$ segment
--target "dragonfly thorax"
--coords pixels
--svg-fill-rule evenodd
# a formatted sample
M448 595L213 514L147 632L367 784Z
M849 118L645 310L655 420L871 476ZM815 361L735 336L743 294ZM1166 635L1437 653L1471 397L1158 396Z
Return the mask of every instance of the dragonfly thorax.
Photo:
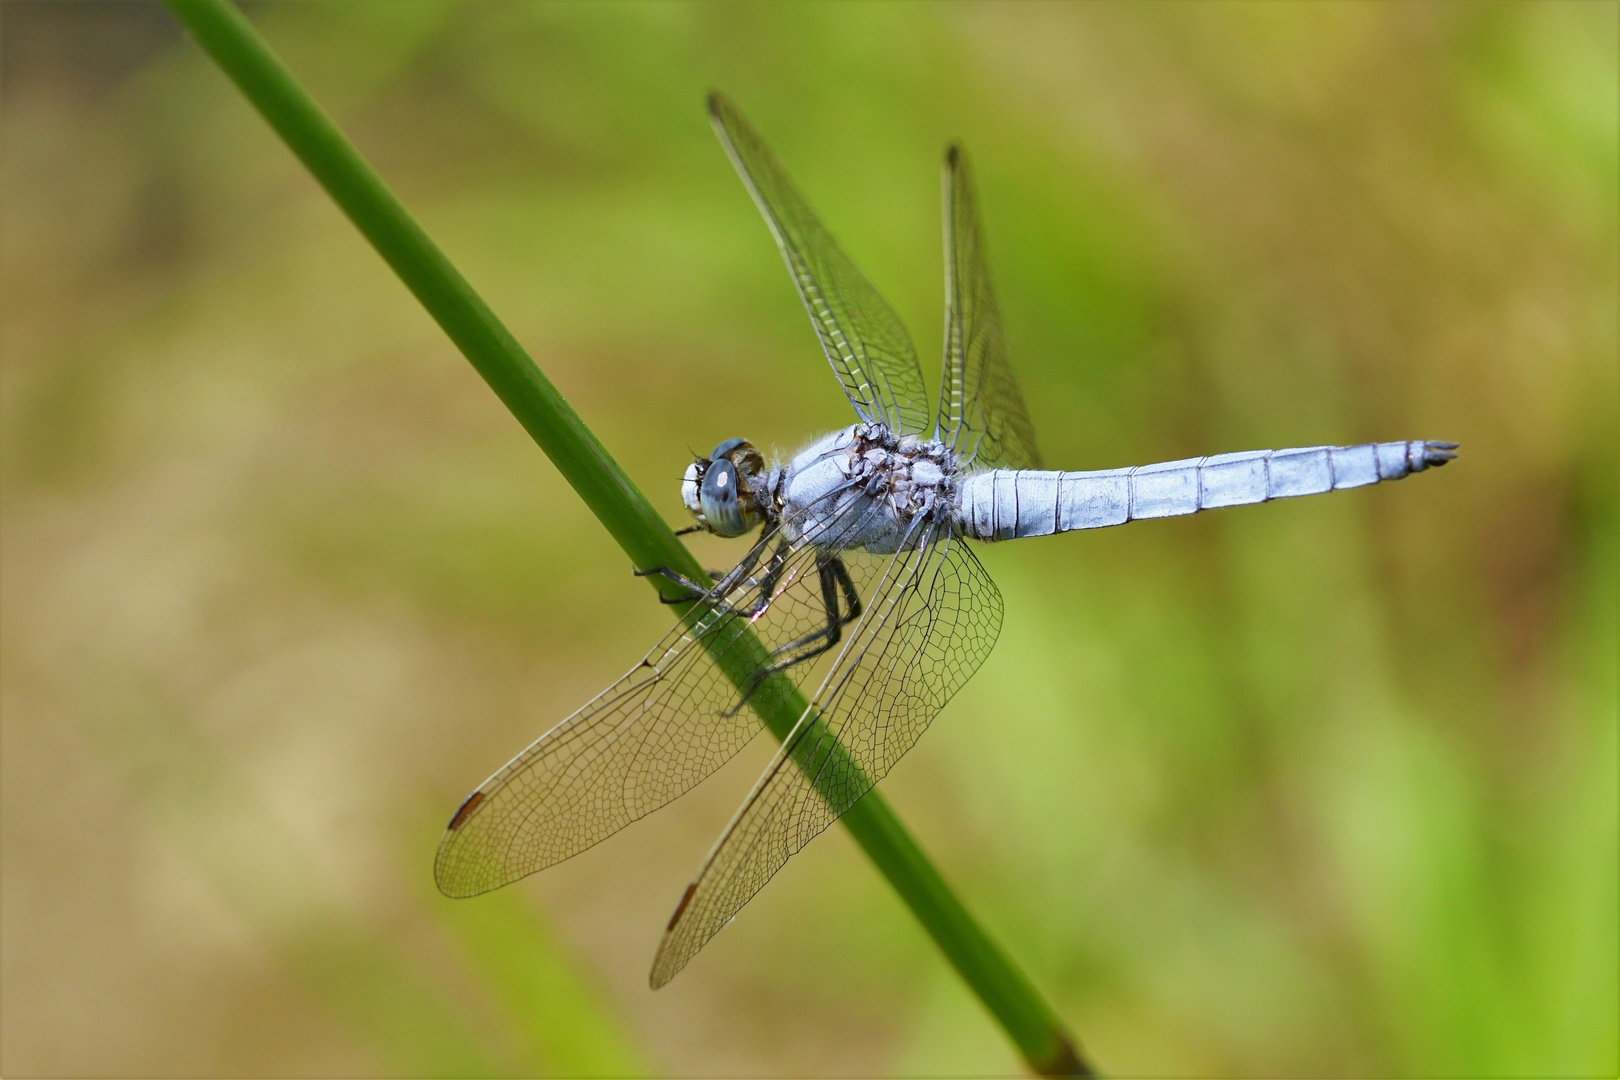
M949 519L958 473L954 454L939 441L897 434L880 424L858 424L825 436L793 458L785 468L781 513L791 539L806 537L829 548L862 548L876 553L891 552L916 544L920 525Z

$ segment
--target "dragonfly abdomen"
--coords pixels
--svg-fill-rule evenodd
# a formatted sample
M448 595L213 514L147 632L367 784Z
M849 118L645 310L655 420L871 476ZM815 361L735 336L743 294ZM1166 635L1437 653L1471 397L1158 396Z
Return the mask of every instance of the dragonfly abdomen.
M1122 469L1087 472L989 470L967 474L958 480L957 516L959 532L971 538L994 541L1121 524L1131 520L1190 514L1205 509L1248 504L1394 480L1453 459L1456 443L1417 441L1233 453Z

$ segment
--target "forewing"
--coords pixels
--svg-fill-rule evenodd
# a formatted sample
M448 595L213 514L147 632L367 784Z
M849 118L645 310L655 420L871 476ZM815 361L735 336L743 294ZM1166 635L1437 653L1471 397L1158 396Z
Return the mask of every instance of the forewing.
M576 854L686 792L736 754L761 727L750 706L772 707L793 691L779 679L763 682L744 705L742 693L725 674L725 666L767 664L766 653L825 626L814 542L837 539L811 534L785 551L768 607L750 620L748 608L760 599L759 584L777 547L778 530L764 537L754 549L760 555L751 570L727 575L698 617L677 625L635 668L566 720L551 729L480 786L463 803L444 834L435 861L435 879L444 894L461 898L493 889ZM805 680L815 665L787 669L790 679Z
M883 423L897 432L924 433L928 420L928 401L915 348L898 315L842 251L811 210L768 148L734 105L720 94L711 94L708 105L718 135L776 239L826 355L857 413L866 421Z
M895 556L868 602L867 614L822 685L810 712L785 742L732 821L681 902L663 938L650 977L655 988L669 981L703 945L751 899L786 861L871 789L915 742L933 718L989 654L1000 629L1002 609L999 592L968 547L942 526L938 543Z
M943 173L946 255L947 330L938 424L944 440L957 454L962 468L1040 468L1040 458L1026 406L1008 361L998 308L987 271L969 165L963 148L953 145L947 152Z

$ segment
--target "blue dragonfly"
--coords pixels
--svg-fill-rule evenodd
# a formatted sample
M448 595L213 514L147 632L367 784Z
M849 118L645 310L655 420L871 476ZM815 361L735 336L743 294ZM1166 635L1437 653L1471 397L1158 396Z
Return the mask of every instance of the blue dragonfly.
M482 893L569 858L685 793L735 755L760 729L749 709L809 703L685 890L663 936L649 978L654 989L667 983L793 855L882 779L986 658L998 637L1003 611L1001 595L966 541L999 542L1395 481L1453 460L1457 444L1422 440L1245 452L1100 471L1044 470L1024 400L1011 369L987 269L967 157L958 145L947 148L943 170L947 326L940 392L931 405L914 345L896 313L836 244L761 139L732 103L716 93L708 105L718 137L767 223L856 422L817 438L787 461L770 461L743 438L728 438L685 470L680 492L697 530L733 538L761 532L737 566L709 586L665 570L695 607L626 675L538 739L468 795L449 822L434 863L438 887L452 898ZM725 669L746 656L753 673L740 681Z

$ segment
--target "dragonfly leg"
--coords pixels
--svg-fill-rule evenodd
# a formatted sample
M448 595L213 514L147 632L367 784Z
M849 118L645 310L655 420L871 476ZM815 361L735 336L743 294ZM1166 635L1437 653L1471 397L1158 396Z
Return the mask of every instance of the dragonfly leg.
M660 595L660 603L667 604L687 603L700 600L708 596L708 591L697 583L666 566L660 566L645 570L633 568L632 573L637 577L659 576L669 579L687 590L688 595L671 598Z
M863 612L858 593L843 561L834 555L819 563L818 567L823 601L828 623L823 627L772 650L772 658L782 658L754 674L746 691L733 709L726 713L728 717L735 714L767 677L812 659L832 649L841 639L843 626L859 618ZM839 592L843 594L845 610L840 611Z
M753 606L740 610L739 614L751 619L763 613L774 599L774 594L789 553L789 544L784 539L778 545L767 564L765 575L758 582L758 596ZM732 579L732 588L743 581L758 561L760 549L757 545L755 549L728 577Z
M858 618L862 611L858 594L842 560L832 556L818 565L824 608L827 618L825 626L800 638L777 647L772 653L773 657L787 657L766 670L765 675L789 667L827 651L840 641L842 627ZM847 612L841 614L838 593L843 592ZM809 649L795 655L795 651Z
M787 543L783 541L773 556L757 602L749 608L739 608L722 600L744 583L752 583L749 577L761 556L763 544L757 542L731 572L710 571L710 575L717 580L713 589L707 589L696 582L666 566L659 566L646 570L632 569L634 576L659 576L667 578L686 589L688 594L673 598L660 596L660 603L669 604L703 602L713 609L729 610L750 618L762 612L769 604L787 552Z

